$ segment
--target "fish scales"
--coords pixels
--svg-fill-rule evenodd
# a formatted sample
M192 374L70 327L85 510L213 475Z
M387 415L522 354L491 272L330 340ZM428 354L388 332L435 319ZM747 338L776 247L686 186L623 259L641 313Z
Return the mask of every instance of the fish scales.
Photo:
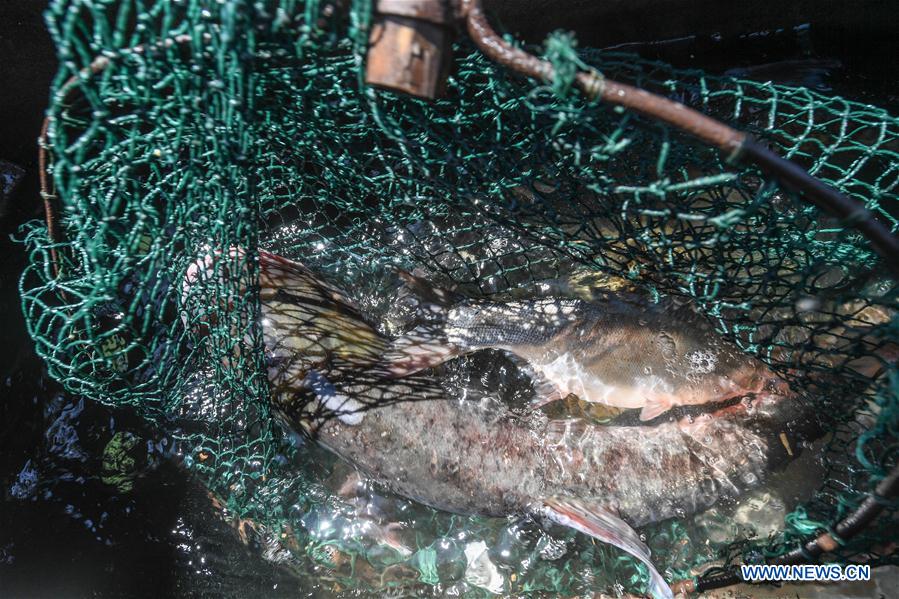
M763 480L768 469L770 436L739 424L729 415L702 416L692 423L687 420L666 422L655 426L593 426L581 420L550 421L545 442L550 452L551 460L547 470L546 486L565 489L571 494L584 497L599 497L632 525L639 526L673 517L700 512L720 500L734 497Z
M611 300L601 309L577 300L547 299L503 304L463 302L449 312L443 331L427 325L398 343L381 335L343 292L321 281L301 265L260 250L260 323L265 349L274 410L291 429L311 432L319 443L398 494L445 511L488 516L539 515L627 551L649 567L651 595L667 599L674 595L652 562L648 549L631 527L696 512L759 483L767 472L771 443L762 431L782 430L783 423L759 408L768 404L783 405L774 394L760 396L753 407L743 402L691 420L684 419L639 426L618 425L592 426L581 420L550 420L537 412L524 419L496 400L489 404L450 399L432 374L420 370L465 352L454 345L509 348L564 386L572 385L551 368L577 370L579 390L590 401L589 393L626 388L644 358L675 361L685 350L717 343L702 326L684 326L669 335L661 312L651 307L640 316L627 302ZM247 251L231 247L226 254L238 269L214 268L224 252L206 256L189 266L182 288L187 299L196 282L235 274L248 285ZM733 373L747 367L734 355ZM578 360L558 366L557 361L575 354ZM450 297L437 289L432 297ZM701 383L714 386L715 378Z
M415 387L396 382L389 388L369 386L365 403L378 403L378 394L385 394L382 407L367 412L361 422L353 426L332 418L319 428L316 440L395 492L436 508L458 513L498 516L529 511L543 498L558 494L597 499L635 526L702 511L720 500L733 497L763 480L768 466L769 437L741 425L734 419L746 410L729 410L725 415L662 423L655 426L593 426L579 420L520 419L501 404L491 406L489 419L475 402L439 398L441 391L426 381L416 381ZM397 397L413 393L419 398L426 387L436 399L396 402Z
M456 513L501 516L522 512L536 500L546 495L545 480L546 455L540 448L539 434L517 423L507 413L486 420L471 403L448 399L402 402L370 410L359 424L351 426L337 419L331 419L318 429L316 440L395 492L435 508Z
M745 395L764 393L788 394L785 383L759 360L744 353L716 333L708 321L684 307L675 307L671 302L653 303L633 293L609 293L595 302L555 297L502 303L459 298L446 291L430 289L427 281L405 274L432 312L443 313L443 323L422 325L396 341L386 360L394 376L404 376L459 355L487 348L505 350L528 362L542 387L548 389L544 402L574 394L582 400L626 409L641 408L641 420L651 420L675 406L709 404Z

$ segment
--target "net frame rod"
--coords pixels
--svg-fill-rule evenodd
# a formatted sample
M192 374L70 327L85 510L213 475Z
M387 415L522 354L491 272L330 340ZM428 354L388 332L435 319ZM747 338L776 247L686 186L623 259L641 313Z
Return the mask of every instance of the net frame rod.
M576 74L575 84L589 97L628 108L667 123L719 149L730 162L747 161L801 194L818 207L856 227L871 243L893 274L899 273L899 239L861 204L814 177L794 163L781 157L748 135L677 102L632 86L607 79L595 71ZM824 533L771 562L789 564L835 550L842 543L851 539L881 514L885 507L885 501L899 496L899 465L881 482L856 510L833 527L834 534ZM555 75L552 65L509 44L492 29L484 15L481 0L463 0L468 33L484 54L504 66L538 80L552 81ZM49 131L51 116L44 119L38 142L40 194L43 201L50 240L54 243L62 242L56 203L58 199L49 171L51 165ZM677 591L702 592L743 582L737 568L723 574L703 580L684 580L672 585ZM56 93L64 98L79 81L100 73L108 67L112 58L99 56L79 73L65 82ZM184 35L164 40L154 45L164 48L189 42L191 36ZM50 248L55 275L60 274L56 248ZM142 53L148 48L137 45L129 52Z
M54 276L59 277L60 272L58 252L56 246L64 241L59 227L58 200L55 184L49 175L52 159L50 152L52 145L49 139L49 131L52 118L49 114L44 118L38 140L38 161L39 191L43 204L49 240L51 243L50 254ZM65 99L78 83L101 73L111 64L113 58L109 55L101 55L94 58L91 63L67 79L60 87L55 95L57 99ZM143 54L149 49L165 49L191 42L193 38L187 34L181 34L150 45L142 44L120 52L120 54ZM203 34L203 41L209 41L211 34Z
M832 527L832 532L826 532L802 544L798 547L776 558L766 561L770 564L792 565L818 558L826 553L834 551L864 529L880 515L886 507L886 503L899 496L899 464L876 486L874 491L868 495L858 508ZM745 582L738 567L732 567L726 571L707 578L689 579L676 582L671 585L674 592L699 593Z
M765 174L773 177L811 203L857 229L871 244L894 276L899 276L899 237L873 215L861 202L843 194L836 189L811 175L798 165L780 156L750 136L681 103L645 90L606 78L594 70L577 72L574 83L587 97L633 110L678 129L721 151L729 164L747 163L756 166ZM483 10L482 0L462 0L464 16L469 36L483 53L493 61L512 70L541 81L553 82L556 70L550 62L539 58L507 42L490 25Z

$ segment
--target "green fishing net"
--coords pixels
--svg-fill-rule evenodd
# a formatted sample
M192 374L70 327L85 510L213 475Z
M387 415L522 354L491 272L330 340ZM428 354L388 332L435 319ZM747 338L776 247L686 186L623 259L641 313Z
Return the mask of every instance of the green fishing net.
M890 361L898 289L864 239L848 224L835 221L752 168L730 166L712 149L645 117L582 98L564 78L540 85L494 65L466 42L458 42L446 98L430 103L366 87L360 79L371 9L363 0L342 11L314 0L54 0L47 15L61 65L52 90L47 141L58 229L53 240L44 224L32 224L25 234L31 261L22 281L23 308L38 352L68 392L136 411L173 439L175 458L210 490L210 499L246 542L321 590L410 593L641 592L647 573L625 554L567 531L544 532L532 522L447 515L367 488L365 501L382 505L378 520L361 519L353 501L335 492L350 470L310 444L286 434L272 419L260 335L251 322L259 304L250 287L215 277L186 291L182 279L189 264L216 248L261 247L303 262L350 294L389 331L403 305L391 294L395 267L416 270L471 297L525 297L546 293L589 297L604 289L630 289L691 304L743 350L768 362L808 401L827 429L824 437L804 444L802 473L813 472L807 487L781 497L763 489L738 503L644 528L654 559L670 581L694 576L731 562L754 561L786 552L849 513L897 463L899 380L889 373L872 383L867 372ZM705 75L615 52L574 49L571 38L557 34L539 49L564 74L579 60L608 75L672 97L757 136L896 227L899 212L899 121L882 110L802 89ZM891 504L878 522L840 546L834 560L893 564L897 512ZM485 393L515 395L504 377L494 376ZM477 358L465 358L455 374L478 380ZM185 325L185 306L202 311L203 328Z

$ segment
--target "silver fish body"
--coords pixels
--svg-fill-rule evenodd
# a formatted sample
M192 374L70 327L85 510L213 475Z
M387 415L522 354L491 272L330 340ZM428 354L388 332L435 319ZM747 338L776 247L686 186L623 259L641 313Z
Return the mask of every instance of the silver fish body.
M609 294L597 302L553 297L505 303L465 300L444 307L443 322L418 328L399 340L389 358L394 374L400 377L453 356L487 348L505 350L527 361L551 392L543 399L550 400L573 394L583 400L621 408L639 408L643 420L653 419L673 407L719 402L745 395L767 392L784 395L787 387L763 362L742 352L717 334L706 320L684 308L654 304L632 293ZM441 346L442 355L431 353L434 346ZM419 288L428 283L417 281Z
M593 426L581 420L550 420L536 414L523 418L498 401L485 412L471 402L450 398L432 374L420 372L397 378L391 353L396 344L377 332L345 294L318 279L304 266L264 252L259 252L260 322L275 410L290 429L309 431L317 442L396 493L444 511L491 516L538 514L628 551L647 565L654 597L672 597L671 591L652 563L648 549L630 527L699 511L726 497L734 496L763 480L775 448L770 431L783 430L783 422L767 414L770 407L792 404L762 397L751 416L761 426L747 426L749 408L742 403L695 420L670 420L654 426ZM521 325L520 330L495 324L524 306L511 306L451 316L449 330L458 325L468 342L499 340L519 348L545 346L559 340L561 332L584 321L585 306L556 303L551 315L560 317L535 329ZM183 285L187 296L196 282L230 273L248 273L246 251L229 249L230 269L221 269L221 253L202 258L189 268ZM414 347L445 360L446 343L431 339ZM583 347L593 347L585 333L574 336ZM623 332L618 343L629 340ZM545 314L553 310L542 303Z
M734 497L764 481L776 436L741 424L746 408L728 410L717 416L704 416L692 421L671 421L652 426L594 426L582 420L525 419L499 405L491 406L488 417L470 402L440 397L440 390L428 382L413 377L409 383L398 381L388 388L372 387L367 391L374 395L385 394L385 406L366 412L360 423L349 424L339 419L330 419L318 428L316 440L395 492L435 508L457 513L496 516L529 513L545 499L555 496L578 497L614 512L635 527L701 511L723 499ZM405 394L414 394L415 401L395 401ZM421 400L422 391L431 394L432 399ZM365 404L376 403L376 397L369 397ZM776 430L775 421L766 430Z

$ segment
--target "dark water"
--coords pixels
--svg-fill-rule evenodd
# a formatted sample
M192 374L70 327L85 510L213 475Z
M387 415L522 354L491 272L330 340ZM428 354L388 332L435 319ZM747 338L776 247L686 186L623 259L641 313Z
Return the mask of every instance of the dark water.
M237 541L232 530L217 519L203 490L185 478L182 472L159 457L166 449L148 428L132 415L63 395L47 378L26 334L17 296L18 277L24 263L22 248L7 238L24 221L39 215L34 144L54 67L52 48L39 18L40 2L16 0L0 4L0 157L25 167L28 176L10 201L0 208L0 331L0 498L0 597L272 596L312 593L275 567L256 556ZM631 47L648 57L720 72L735 70L737 75L812 87L898 110L895 66L889 63L897 43L815 25L731 39L689 38L662 44L645 44ZM791 63L757 67L785 60Z
M22 222L42 215L38 192L36 142L56 65L52 44L42 22L43 0L1 0L0 5L0 158L24 167L27 175L13 196L0 205L0 597L132 597L272 595L274 584L295 596L278 570L250 553L213 514L203 490L188 483L183 474L164 462L137 464L131 486L107 472L104 481L103 452L117 433L130 433L145 443L154 437L134 416L61 395L56 385L48 380L27 336L18 299L18 281L25 259L22 246L9 240ZM153 455L144 447L132 450L135 455Z

